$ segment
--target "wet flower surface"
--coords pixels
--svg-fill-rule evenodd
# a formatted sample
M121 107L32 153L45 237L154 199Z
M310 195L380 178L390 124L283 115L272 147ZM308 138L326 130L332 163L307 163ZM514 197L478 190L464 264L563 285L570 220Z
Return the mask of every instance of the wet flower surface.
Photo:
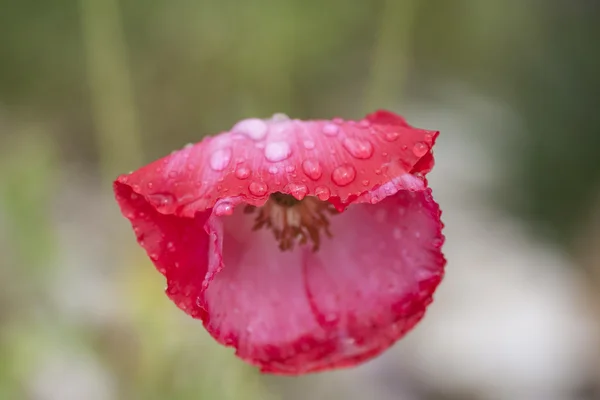
M443 275L445 261L441 251L443 240L439 209L424 178L433 166L432 147L438 132L414 128L398 115L380 110L359 121L327 120L299 121L277 115L270 119L249 119L240 121L231 130L186 147L116 180L114 190L123 215L130 220L138 240L167 281L166 294L186 313L201 320L212 336L221 343L236 348L236 355L270 373L299 374L356 365L381 353L408 332L422 318Z

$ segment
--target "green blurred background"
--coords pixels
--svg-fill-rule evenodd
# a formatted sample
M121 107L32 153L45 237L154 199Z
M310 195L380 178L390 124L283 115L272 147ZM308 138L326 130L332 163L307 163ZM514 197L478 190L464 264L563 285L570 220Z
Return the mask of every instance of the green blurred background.
M492 178L485 181L484 202L521 225L528 235L566 256L585 284L589 320L597 323L597 292L600 287L600 113L600 2L589 0L382 0L360 1L338 0L178 0L0 0L0 399L215 399L346 398L350 395L296 386L292 379L265 378L233 357L233 351L215 345L198 323L181 314L162 293L164 282L142 253L112 200L111 181L116 177L209 134L229 129L239 119L282 112L297 118L357 118L379 107L410 115L416 104L447 111L480 125L465 138L499 160ZM465 103L466 91L507 112L517 123L490 134L503 120L491 122ZM428 390L426 382L409 395L411 399L466 399L468 395ZM590 378L567 399L600 399L595 378ZM442 130L440 153L454 141L434 119L424 118L425 127ZM325 387L343 385L326 374L317 378ZM475 161L455 174L467 177L477 171ZM446 151L449 158L481 157L474 153ZM364 388L375 384L368 374L358 374ZM471 398L493 398L493 388ZM448 274L452 274L453 260L449 259ZM443 171L446 167L440 160L436 168ZM593 368L589 376L600 378Z

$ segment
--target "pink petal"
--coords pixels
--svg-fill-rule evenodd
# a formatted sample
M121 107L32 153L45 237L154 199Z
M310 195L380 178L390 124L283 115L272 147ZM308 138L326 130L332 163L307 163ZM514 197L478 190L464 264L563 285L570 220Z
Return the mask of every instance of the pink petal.
M205 232L204 226L209 213L199 214L194 218L182 218L172 215L165 215L157 212L155 208L142 197L132 191L131 187L117 182L114 187L122 212L131 222L139 244L145 249L159 271L166 276L168 284L167 294L176 305L194 318L205 318L205 311L198 304L196 300L200 295L203 281L208 269L207 253L208 249L208 237Z
M434 166L431 150L438 133L413 128L401 117L382 110L358 122L351 121L245 120L235 125L232 130L183 149L127 175L120 176L114 184L115 195L123 213L130 221L138 239L168 283L167 294L185 312L202 320L211 334L221 342L235 347L239 356L269 372L295 374L353 365L378 354L407 332L421 317L443 273L444 260L440 250L442 240L438 206L431 198L424 176ZM349 209L331 219L334 239L326 241L316 255L301 246L292 252L280 252L270 231L250 232L251 218L240 216L235 205L245 203L261 206L273 192L287 193L299 198L311 195L332 203L341 211L353 203ZM380 218L380 212L387 212L390 217Z
M281 374L297 374L353 365L377 355L403 336L421 319L443 274L444 259L440 251L443 240L437 204L432 200L429 190L416 192L403 190L373 206L360 204L349 207L345 212L331 219L333 239L327 239L316 254L305 248L292 252L280 252L271 233L267 231L251 232L251 219L239 211L221 221L209 223L212 234L223 238L223 250L215 248L218 261L211 267L220 272L211 276L204 296L207 312L205 327L221 343L235 347L239 356L269 372Z

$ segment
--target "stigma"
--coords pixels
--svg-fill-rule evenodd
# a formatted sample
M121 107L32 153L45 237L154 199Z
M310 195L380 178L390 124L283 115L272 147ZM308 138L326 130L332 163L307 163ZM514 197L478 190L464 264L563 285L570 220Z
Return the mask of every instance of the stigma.
M314 197L308 196L300 201L290 195L277 192L272 194L264 205L259 208L249 205L243 210L247 213L253 213L258 210L253 230L264 228L272 230L281 250L284 251L293 249L296 243L303 245L311 242L313 251L320 249L322 232L331 238L330 225L327 214L332 215L339 213L330 203L321 201Z

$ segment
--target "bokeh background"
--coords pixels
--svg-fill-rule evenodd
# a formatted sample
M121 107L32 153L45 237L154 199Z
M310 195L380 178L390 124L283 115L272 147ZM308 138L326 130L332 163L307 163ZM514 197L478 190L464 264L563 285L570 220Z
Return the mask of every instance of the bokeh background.
M0 0L0 399L63 400L162 399L539 400L600 400L600 10L600 3L593 0L219 0ZM386 354L360 368L299 378L264 377L235 358L231 350L214 344L198 322L186 317L162 293L165 284L136 243L127 221L121 217L112 196L112 179L211 133L226 130L242 118L283 113L299 118L358 118L380 107L403 114L416 126L443 131L435 150L437 165L430 182L443 209L446 228L447 275L423 323Z

